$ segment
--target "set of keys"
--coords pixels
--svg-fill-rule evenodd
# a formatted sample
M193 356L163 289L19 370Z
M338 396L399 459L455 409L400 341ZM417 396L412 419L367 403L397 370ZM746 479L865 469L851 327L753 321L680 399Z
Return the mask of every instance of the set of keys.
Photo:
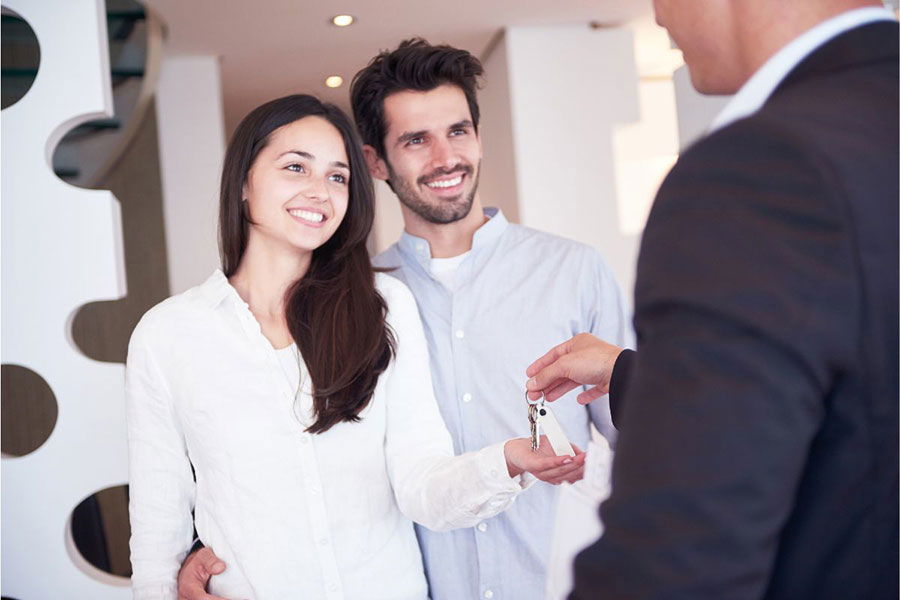
M528 407L528 416L530 431L532 451L537 452L539 448L541 430L546 435L555 454L559 456L564 455L575 456L573 449L552 411L545 401L543 395L537 400L530 400L526 393L525 397Z

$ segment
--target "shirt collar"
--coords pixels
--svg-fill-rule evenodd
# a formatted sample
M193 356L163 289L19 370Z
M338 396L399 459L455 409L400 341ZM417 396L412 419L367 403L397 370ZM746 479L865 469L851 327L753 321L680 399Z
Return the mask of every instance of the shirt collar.
M197 288L199 296L205 301L210 308L216 308L227 299L240 301L243 305L243 301L238 295L224 274L220 269L216 269L208 279Z
M500 209L495 207L488 207L483 209L483 214L489 219L473 234L472 251L473 255L479 250L492 244L501 236L508 226L508 222ZM431 260L431 251L429 242L425 239L408 233L404 230L397 244L401 252L427 267Z
M763 105L782 81L803 59L829 40L846 31L867 23L884 20L895 20L891 12L886 9L878 7L866 7L845 12L815 26L789 43L773 55L742 87L715 119L709 129L710 133L757 112Z

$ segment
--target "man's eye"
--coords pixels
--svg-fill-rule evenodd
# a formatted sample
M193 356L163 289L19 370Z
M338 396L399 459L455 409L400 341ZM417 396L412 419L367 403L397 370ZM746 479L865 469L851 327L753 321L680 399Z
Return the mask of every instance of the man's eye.
M452 136L456 136L468 134L466 129L459 128L461 129L456 129L451 131L450 134Z
M290 171L298 173L301 173L305 171L303 165L295 163L294 163L287 165L285 168Z
M419 145L423 143L424 142L424 138L420 137L414 137L416 138L411 138L407 141L408 145Z

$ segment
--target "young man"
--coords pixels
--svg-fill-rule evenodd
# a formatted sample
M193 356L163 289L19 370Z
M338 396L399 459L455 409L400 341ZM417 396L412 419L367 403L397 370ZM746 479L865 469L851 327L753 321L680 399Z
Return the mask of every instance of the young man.
M622 345L631 342L618 287L598 252L588 246L509 223L498 209L483 208L477 189L482 157L476 87L483 70L477 59L466 51L413 39L375 57L354 79L351 93L355 119L361 132L372 175L387 181L400 200L406 229L399 241L373 261L413 290L428 340L434 391L458 455L513 436L528 435L524 370L538 352L583 330ZM544 598L546 569L555 515L556 487L537 483L503 514L468 529L439 533L416 526L433 600L487 598L524 600ZM586 449L592 424L613 443L615 435L606 404L598 401L587 407L570 402L554 406L557 418L572 443ZM179 590L190 600L212 598L201 591L209 577L225 567L206 549L187 562L179 578Z
M493 441L527 433L524 368L544 349L584 329L621 345L627 343L628 330L617 285L598 252L590 247L508 222L500 210L483 207L478 191L482 155L476 87L483 70L477 59L466 51L413 39L375 57L354 79L351 92L354 115L362 136L371 173L387 182L400 200L405 228L400 240L373 261L409 286L417 300L428 340L436 397L459 454ZM471 529L442 533L417 528L433 599L482 598L543 599L557 488L539 484L506 512ZM591 422L612 441L614 434L606 404L586 408L571 401L554 405L556 415L571 441L584 448L589 441Z
M868 0L773 0L655 0L656 15L684 53L695 88L704 93L738 93L714 124L715 131L683 155L661 188L643 236L636 286L635 323L641 343L636 355L582 334L551 351L529 368L531 391L591 384L616 396L622 425L610 500L603 505L604 536L575 561L575 597L596 599L643 598L889 599L898 597L898 171L898 24L881 3Z

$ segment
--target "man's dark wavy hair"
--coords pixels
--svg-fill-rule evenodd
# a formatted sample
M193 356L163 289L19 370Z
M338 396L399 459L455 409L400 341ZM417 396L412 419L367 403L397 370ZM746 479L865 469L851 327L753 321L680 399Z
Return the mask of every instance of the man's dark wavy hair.
M354 76L351 86L351 100L354 117L364 143L374 147L380 158L386 158L384 141L387 128L384 115L384 101L390 94L404 90L429 91L443 84L457 85L465 94L474 127L477 132L480 114L476 96L479 80L483 73L483 68L479 60L467 51L444 45L432 45L422 38L412 38L404 41L393 51L383 51L371 60L369 64Z

